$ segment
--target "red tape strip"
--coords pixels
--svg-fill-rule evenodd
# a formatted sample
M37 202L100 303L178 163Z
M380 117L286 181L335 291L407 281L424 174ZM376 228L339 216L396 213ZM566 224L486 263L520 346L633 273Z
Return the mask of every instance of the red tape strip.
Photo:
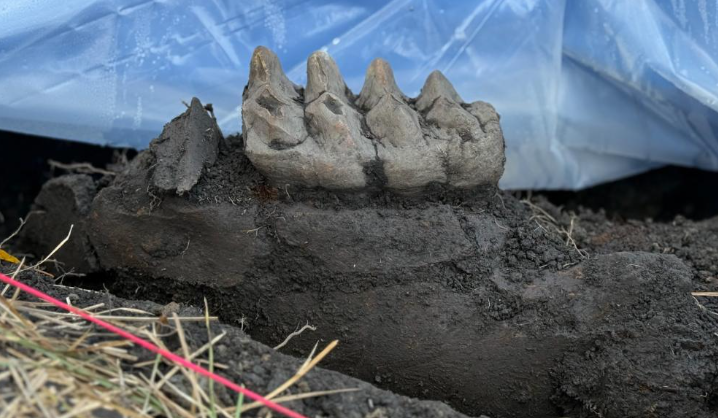
M191 362L184 358L161 348L145 340L100 319L94 317L90 314L84 311L64 303L30 286L15 280L5 275L0 273L0 281L16 287L29 294L77 315L110 331L148 350L158 354L169 360L195 372L205 376L233 390L261 403L267 407L288 417L293 418L307 418L302 415L267 399L256 393L240 386Z

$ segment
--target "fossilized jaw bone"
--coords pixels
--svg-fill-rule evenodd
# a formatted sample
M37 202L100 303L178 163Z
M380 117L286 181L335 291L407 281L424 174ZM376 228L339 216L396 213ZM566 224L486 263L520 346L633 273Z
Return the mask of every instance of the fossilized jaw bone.
M361 190L368 187L382 187L406 194L419 194L431 183L462 189L497 185L504 166L504 143L496 112L490 105L480 102L465 104L446 78L437 70L430 75L416 100L408 99L398 88L391 68L385 60L377 59L370 64L361 93L356 98L347 87L336 64L326 52L314 52L307 61L307 88L303 91L287 79L275 54L260 46L254 52L250 66L250 80L243 96L242 115L246 154L258 170L278 187L288 185L337 190Z

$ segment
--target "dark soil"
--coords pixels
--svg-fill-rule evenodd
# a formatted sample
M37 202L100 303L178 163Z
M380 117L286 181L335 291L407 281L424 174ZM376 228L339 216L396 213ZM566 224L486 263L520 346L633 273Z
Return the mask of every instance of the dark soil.
M679 217L670 222L625 220L615 212L592 211L579 205L591 199L564 200L572 211L563 211L541 198L534 202L554 217L588 257L567 242L567 237L537 218L538 210L516 199L515 194L486 189L461 195L438 187L427 196L411 199L377 191L356 194L269 187L241 152L241 137L235 137L186 197L154 194L148 186L154 162L151 153L142 153L117 179L67 175L47 184L35 203L43 211L26 228L20 246L39 255L48 253L67 233L70 222L75 225L72 239L57 255L64 268L86 273L85 277L64 276L64 281L130 298L202 306L204 296L226 324L243 324L254 339L273 346L307 322L318 328L297 338L281 351L304 358L317 340L341 339L342 343L324 365L401 394L445 401L469 415L571 417L677 416L710 417L718 412L718 319L714 298L692 297L690 291L718 291L718 217L695 222ZM636 200L653 211L646 200Z
M360 194L337 194L315 190L271 189L242 154L240 138L234 138L234 149L224 150L188 196L156 195L148 187L154 161L152 153L143 153L87 205L90 178L66 176L49 183L37 199L38 207L46 211L24 233L24 245L45 254L56 244L42 241L48 234L65 235L68 221L74 222L73 243L57 255L68 265L86 265L89 275L77 283L127 297L201 305L204 296L226 323L246 325L253 338L273 346L307 322L317 327L317 331L293 340L283 351L304 358L317 340L341 339L341 345L324 366L409 396L441 400L470 415L513 416L715 416L718 317L690 296L696 281L700 271L682 251L667 255L648 246L623 247L615 241L635 234L601 236L612 223L584 212L571 234L589 253L588 260L560 235L536 219L537 210L519 201L511 194L487 189L459 195L439 188L427 196L412 199L377 191ZM715 264L715 244L700 261L701 270ZM545 204L560 224L569 225L571 216ZM712 245L709 229L698 242Z
M552 214L564 225L570 224L571 217L575 217L573 237L581 248L586 248L591 254L608 254L623 251L640 251L658 254L674 254L684 262L691 270L692 286L694 291L718 291L718 216L697 221L687 219L680 215L667 222L658 222L648 219L644 221L634 220L610 220L604 210L595 211L582 207L577 208L578 213L562 211L541 197L536 203ZM714 310L718 310L718 298L700 298L700 302Z
M307 374L300 382L290 390L293 394L345 388L358 388L358 391L324 396L289 402L285 406L308 417L344 417L365 418L398 417L436 417L457 418L465 416L438 402L422 401L397 395L377 388L365 382L331 371L317 367ZM244 383L247 388L259 393L268 393L294 375L304 361L280 353L264 345L254 341L238 327L215 322L211 327L212 336L225 332L226 336L214 347L214 358L217 363L229 366L220 373L232 381ZM121 299L108 293L54 285L47 277L26 272L17 278L61 300L71 297L74 305L81 307L104 303L107 308L131 308L153 313L159 316L169 309L181 316L203 316L203 312L195 307L177 305L165 307L149 301ZM182 328L191 351L195 351L208 342L207 329L203 323L185 322ZM158 334L163 335L163 341L170 349L181 350L174 327L159 321L155 325L161 328ZM156 355L137 346L129 347L129 354L139 358L138 362L152 362ZM215 388L219 401L226 405L234 405L236 396L218 384ZM272 416L265 409L242 415L266 417ZM186 381L173 379L173 384L186 387L189 394L192 390ZM0 261L0 272L9 273L13 267ZM131 373L136 372L130 364L122 364L125 371ZM163 363L164 373L170 368Z

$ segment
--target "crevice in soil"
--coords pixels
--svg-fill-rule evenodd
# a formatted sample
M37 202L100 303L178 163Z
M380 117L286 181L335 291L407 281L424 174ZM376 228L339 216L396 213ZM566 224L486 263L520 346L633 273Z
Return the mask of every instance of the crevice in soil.
M47 160L54 160L66 164L87 162L98 168L103 168L114 162L117 157L123 154L130 160L138 153L133 149L109 147L23 134L0 130L0 148L3 157L0 168L0 237L8 236L19 224L19 218L27 216L34 199L45 182L55 176L64 174L64 170L53 170Z
M674 166L668 166L634 176L600 185L576 192L570 191L543 191L533 192L534 196L541 195L553 204L575 212L581 207L595 211L604 210L609 219L622 220L634 219L641 220L649 218L661 222L670 222L678 215L694 221L706 219L718 215L718 200L713 193L709 192L718 182L718 172L703 171L699 169Z

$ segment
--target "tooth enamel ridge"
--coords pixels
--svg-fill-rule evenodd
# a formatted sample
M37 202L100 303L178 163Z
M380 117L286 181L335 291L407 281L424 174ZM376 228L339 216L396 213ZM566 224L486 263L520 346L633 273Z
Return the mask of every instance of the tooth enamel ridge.
M438 70L431 73L416 100L408 99L399 89L390 65L382 59L375 59L368 68L364 85L357 98L348 89L335 62L326 52L320 51L311 54L307 62L307 86L303 91L286 77L277 56L266 47L257 47L250 62L250 79L243 95L242 118L246 154L256 168L277 187L294 186L352 191L380 187L404 194L419 194L433 184L458 189L496 187L503 172L504 160L504 142L498 115L492 106L485 102L464 103L449 81Z

